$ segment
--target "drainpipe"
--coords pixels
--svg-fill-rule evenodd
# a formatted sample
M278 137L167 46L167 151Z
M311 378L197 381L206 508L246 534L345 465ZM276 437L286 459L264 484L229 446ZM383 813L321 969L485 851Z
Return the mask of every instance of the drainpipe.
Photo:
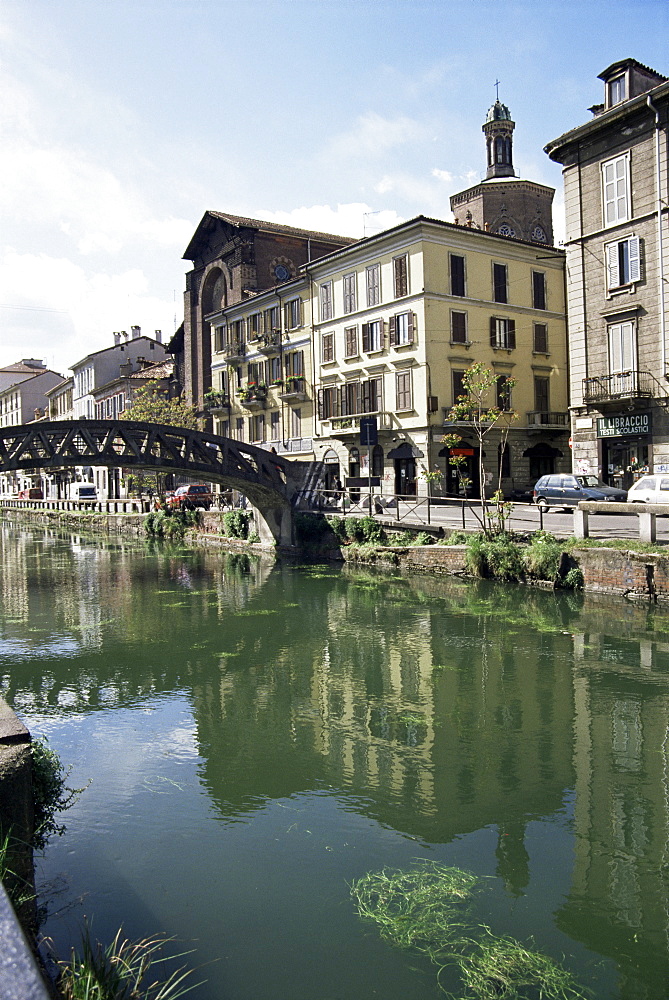
M659 303L662 353L661 354L662 376L666 378L667 370L666 330L665 306L663 237L662 232L662 196L661 185L660 138L661 130L659 110L653 103L650 94L646 99L647 106L655 114L655 134L656 138L655 149L656 182L657 232L659 267Z

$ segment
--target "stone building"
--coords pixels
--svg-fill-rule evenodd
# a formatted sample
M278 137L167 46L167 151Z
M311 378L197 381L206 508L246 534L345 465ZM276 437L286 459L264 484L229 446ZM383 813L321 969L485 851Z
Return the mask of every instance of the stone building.
M528 490L540 474L569 468L564 280L564 255L561 250L421 216L304 266L313 288L314 390L316 401L314 455L325 463L326 487L338 480L352 486L372 477L385 494L419 495L427 493L427 474L439 470L444 493L457 496L461 490L443 436L455 432L461 437L458 453L466 459L468 476L478 490L478 441L471 425L450 423L448 413L463 391L462 376L475 361L484 364L495 376L497 385L488 402L491 407L502 400L507 378L516 380L508 405L517 413L505 445L497 431L491 432L484 449L485 474L492 491L500 476L505 493ZM361 441L362 417L374 417L379 439L371 450Z
M487 161L486 177L479 183L450 197L451 208L457 223L541 244L553 245L552 206L554 189L535 182L516 178L513 163L513 134L515 127L508 108L497 99L488 112L483 128L486 139Z
M574 470L595 474L611 485L627 488L645 471L669 472L669 443L667 335L668 214L667 125L669 114L669 79L630 58L612 64L599 75L604 85L604 101L590 108L593 118L549 143L545 148L550 157L563 165L566 217L567 291L570 356L570 395Z
M186 276L183 334L180 330L170 344L170 350L177 355L177 370L183 370L183 386L187 400L201 409L205 393L210 387L212 355L211 316L218 316L228 306L243 302L252 295L295 278L301 265L350 243L352 239L207 210L200 222L183 256L194 264Z

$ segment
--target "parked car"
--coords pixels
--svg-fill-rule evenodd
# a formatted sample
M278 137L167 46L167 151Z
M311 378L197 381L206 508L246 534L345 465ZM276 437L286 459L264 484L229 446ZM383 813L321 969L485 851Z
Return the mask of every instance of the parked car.
M17 495L17 499L32 499L43 500L43 492L41 487L33 487L20 490Z
M71 500L97 500L97 494L95 486L90 483L81 482L71 484L69 488L69 496Z
M552 474L541 477L534 486L533 495L534 503L547 511L552 507L568 509L575 506L581 501L596 501L625 502L627 498L627 491L607 486L592 475Z
M206 510L210 509L213 500L212 495L208 486L204 484L191 484L178 487L172 496L166 498L166 503L168 507L184 510L200 507Z
M669 504L669 476L663 475L651 475L644 476L632 485L628 491L628 502L662 503Z

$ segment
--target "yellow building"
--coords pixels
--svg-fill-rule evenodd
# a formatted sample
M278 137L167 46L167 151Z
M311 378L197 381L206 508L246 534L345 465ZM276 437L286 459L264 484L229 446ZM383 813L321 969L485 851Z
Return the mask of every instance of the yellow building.
M421 216L302 267L312 286L315 405L314 456L325 463L326 486L378 476L381 491L405 495L426 494L428 485L425 473L439 469L443 474L440 491L456 496L460 489L442 436L453 431L462 437L457 450L465 457L473 487L477 491L478 446L470 425L449 423L448 413L462 392L462 376L475 361L484 364L497 379L488 403L507 405L503 385L509 377L515 381L509 405L515 412L505 449L496 428L485 438L484 459L486 479L494 490L500 473L505 494L528 490L544 472L570 470L567 404L567 369L563 251L551 247ZM372 448L361 445L360 418L376 417L378 443Z
M313 390L311 321L309 286L306 278L300 276L206 317L212 329L212 388L204 397L204 407L213 417L213 433L273 449L279 454L289 454L304 460L312 459Z

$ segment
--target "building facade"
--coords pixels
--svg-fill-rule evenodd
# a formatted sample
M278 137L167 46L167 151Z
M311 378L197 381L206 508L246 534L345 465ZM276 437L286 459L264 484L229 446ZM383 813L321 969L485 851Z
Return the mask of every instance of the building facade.
M313 420L314 406L311 307L310 287L306 276L301 276L208 316L212 331L212 361L211 390L204 395L204 413L212 416L214 433L272 449L279 454L289 454L304 460L313 458Z
M483 452L486 480L494 490L499 480L507 495L528 490L541 473L569 468L564 280L564 253L555 249L421 216L304 267L311 282L314 350L315 416L314 455L325 464L326 488L336 483L363 486L371 477L385 494L422 495L428 492L429 473L441 473L438 492L459 496L462 487L449 459L456 454L466 459L467 473L477 491L479 446L471 425L451 422L449 412L463 392L463 375L475 361L483 364L496 376L489 406L502 399L507 378L516 381L508 405L519 417L511 422L506 446L496 430L490 434ZM375 418L379 440L370 448L361 439L363 418ZM461 438L455 451L444 444L444 435L453 432Z
M168 360L166 350L162 342L161 330L155 331L155 338L142 335L140 326L132 326L130 336L124 331L114 333L114 345L93 353L71 366L74 378L73 389L73 417L95 418L96 414L95 390L118 378L122 367L129 363L143 368L144 364L154 364Z
M627 489L644 471L669 472L669 439L666 287L669 263L667 259L668 233L667 123L669 115L669 80L631 58L610 65L600 76L604 86L604 101L590 108L594 118L546 145L548 156L563 165L566 213L567 293L570 353L570 391L574 471L598 475L608 484Z
M180 357L179 368L183 370L183 387L187 401L199 408L203 407L205 393L211 388L212 352L212 325L227 307L241 303L261 291L273 288L295 278L302 264L354 241L347 238L216 212L207 211L199 224L183 256L194 264L186 276L183 331L178 331L169 347Z
M46 368L39 362L34 362L30 374L19 372L19 380L0 390L0 428L8 428L42 419L48 411L49 403L47 393L63 381L63 376ZM39 470L35 468L34 472L28 470L6 473L0 476L0 494L11 496L21 490L42 485Z

